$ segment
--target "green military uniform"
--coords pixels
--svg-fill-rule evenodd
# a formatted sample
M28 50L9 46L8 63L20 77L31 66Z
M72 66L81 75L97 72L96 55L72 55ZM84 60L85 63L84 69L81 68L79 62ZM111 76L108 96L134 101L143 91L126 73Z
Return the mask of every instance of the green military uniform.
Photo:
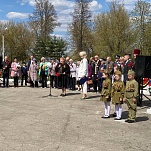
M134 79L126 82L126 87L124 96L127 100L126 102L128 107L128 111L129 115L128 120L135 121L136 115L137 106L137 102L134 102L133 99L136 99L138 95L138 82ZM129 71L128 74L129 76L130 74L133 75L135 74L134 71Z
M117 104L121 104L124 102L120 101L121 100L119 99L124 97L125 87L123 82L121 81L115 81L112 86L111 96L112 98L112 102L114 105Z
M111 82L110 78L106 78L103 82L102 86L102 90L101 94L100 101L104 101L104 102L112 100L111 99Z

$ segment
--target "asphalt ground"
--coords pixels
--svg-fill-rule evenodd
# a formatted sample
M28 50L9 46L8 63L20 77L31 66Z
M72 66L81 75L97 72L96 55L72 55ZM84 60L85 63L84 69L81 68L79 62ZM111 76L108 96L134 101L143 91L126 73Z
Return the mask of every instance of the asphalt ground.
M104 113L103 103L99 101L101 95L91 92L88 93L88 99L84 100L80 100L81 92L67 90L67 97L60 97L61 91L60 89L52 89L52 98L49 94L49 88L32 88L28 87L10 88L0 88L0 151L119 151L151 151L151 114L146 114L146 110L151 107L151 101L147 100L144 98L142 107L138 107L136 123L124 123L128 113L126 104L123 104L123 113L122 120L116 122L113 117L106 119L101 118ZM114 107L112 104L111 109L111 115L114 111Z

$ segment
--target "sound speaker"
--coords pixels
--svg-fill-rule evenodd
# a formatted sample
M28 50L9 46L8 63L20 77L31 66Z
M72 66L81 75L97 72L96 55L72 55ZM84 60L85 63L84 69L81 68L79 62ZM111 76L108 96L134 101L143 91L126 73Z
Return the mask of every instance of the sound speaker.
M2 69L2 56L0 56L0 69Z
M139 55L137 56L135 62L136 60L135 65L135 73L136 77L151 78L151 56L141 56Z

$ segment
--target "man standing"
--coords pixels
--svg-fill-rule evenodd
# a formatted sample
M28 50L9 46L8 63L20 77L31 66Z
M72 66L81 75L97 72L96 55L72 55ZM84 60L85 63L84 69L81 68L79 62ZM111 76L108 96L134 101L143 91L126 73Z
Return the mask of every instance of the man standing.
M138 84L138 89L139 97L137 97L137 104L138 106L142 106L142 101L140 91L141 90L140 86L142 83L142 78L145 78L143 77L136 77L135 75L135 80L137 81L139 85ZM134 59L133 68L132 68L134 72L138 72L134 70L136 70L136 58L139 54L140 56L140 50L138 49L134 49L133 55Z
M9 85L9 72L11 65L9 61L8 62L8 57L6 56L5 55L4 60L2 63L3 79L3 87L7 87L8 89Z
M130 54L125 54L124 57L124 73L123 71L124 77L124 82L126 85L126 81L128 80L128 71L132 69L133 65L132 61L130 59Z
M99 59L98 55L95 55L94 58L94 62L92 64L92 76L93 86L94 92L96 92L97 94L98 80L98 74L99 66L98 65Z

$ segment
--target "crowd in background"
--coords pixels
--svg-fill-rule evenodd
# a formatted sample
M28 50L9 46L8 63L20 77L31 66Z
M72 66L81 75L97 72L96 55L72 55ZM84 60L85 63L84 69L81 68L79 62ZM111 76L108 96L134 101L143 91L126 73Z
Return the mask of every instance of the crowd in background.
M19 63L16 57L15 57L13 62L11 64L9 61L7 56L6 55L2 64L3 66L2 72L3 74L3 87L9 87L9 80L10 76L15 79L14 80L14 87L19 87L18 83L19 77L21 80L21 86L23 86L23 82L25 82L25 87L29 82L31 87L38 87L47 88L47 81L50 76L50 84L52 88L62 88L62 82L66 82L65 87L66 87L71 90L76 90L76 84L77 86L77 90L80 91L81 90L81 86L79 82L79 78L78 75L80 64L80 60L76 62L73 61L72 58L67 57L65 58L60 58L60 59L59 63L57 60L53 59L49 62L43 57L41 58L40 63L33 57L35 56L30 56L30 60L26 63L26 62ZM88 59L88 82L87 91L101 92L102 88L102 84L103 80L102 75L105 69L109 71L112 82L114 81L114 74L117 70L121 71L122 75L122 81L126 82L128 70L133 69L135 63L131 61L130 54L126 54L123 56L116 55L113 61L109 55L107 58L101 58L97 55ZM63 77L61 76L65 69L67 69L66 73L67 77L65 81L61 79ZM135 57L138 52L136 51L135 50L134 57Z

